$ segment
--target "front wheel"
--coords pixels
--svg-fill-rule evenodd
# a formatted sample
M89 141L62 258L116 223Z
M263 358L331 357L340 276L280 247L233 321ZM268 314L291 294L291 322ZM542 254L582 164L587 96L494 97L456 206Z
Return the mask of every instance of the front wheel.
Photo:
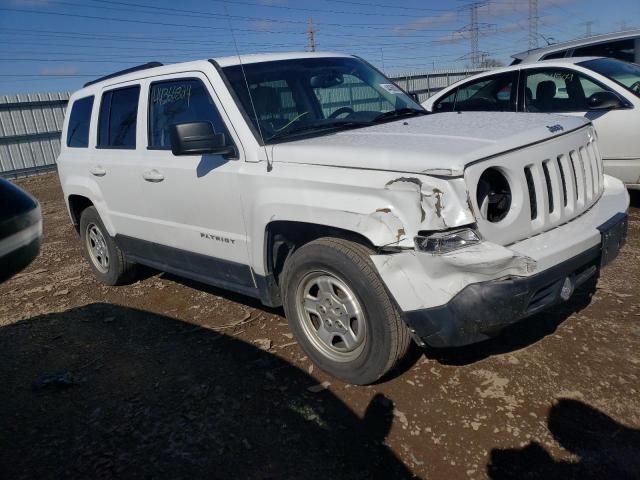
M286 263L282 277L282 293L285 312L291 329L301 347L317 366L333 376L352 384L366 384L373 383L393 368L405 354L410 343L409 333L370 259L371 251L362 245L341 239L327 237L308 243L295 252Z

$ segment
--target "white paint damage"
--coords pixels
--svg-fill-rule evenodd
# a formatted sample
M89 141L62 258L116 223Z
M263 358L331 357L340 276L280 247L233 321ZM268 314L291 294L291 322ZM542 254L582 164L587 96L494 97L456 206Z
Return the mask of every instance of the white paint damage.
M435 307L445 304L469 284L508 277L526 277L543 271L598 245L602 241L597 227L607 221L613 212L626 211L629 201L628 193L620 181L605 175L605 190L599 201L590 209L572 221L539 235L533 236L505 247L488 241L442 255L433 255L413 250L389 255L375 255L371 257L386 285L403 311L408 311Z

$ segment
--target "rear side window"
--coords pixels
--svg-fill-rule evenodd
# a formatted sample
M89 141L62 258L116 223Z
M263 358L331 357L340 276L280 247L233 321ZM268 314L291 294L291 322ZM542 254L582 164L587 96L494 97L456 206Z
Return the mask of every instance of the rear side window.
M139 85L106 92L103 95L100 110L98 129L98 147L107 148L117 148L134 149L136 146L136 130L138 103L140 89Z
M158 82L151 84L149 103L149 148L156 149L170 149L170 127L175 124L207 121L211 123L216 133L227 133L225 126L216 107L210 97L203 83L196 79L182 79Z
M578 48L574 51L572 56L576 57L589 56L598 56L614 58L630 62L635 62L635 43L634 38L612 42L596 44Z
M544 60L555 59L564 58L567 52L567 50L562 50L557 52L551 53L540 58L542 59L539 60Z
M67 146L74 148L88 148L89 131L91 114L94 100L94 96L89 96L75 101L71 108L71 112L67 130Z

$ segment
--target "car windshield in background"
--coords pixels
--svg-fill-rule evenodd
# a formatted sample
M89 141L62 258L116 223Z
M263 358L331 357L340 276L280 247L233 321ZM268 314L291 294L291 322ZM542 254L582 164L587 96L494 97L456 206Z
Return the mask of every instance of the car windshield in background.
M640 65L611 59L602 58L579 63L579 65L594 71L614 81L640 98Z
M246 114L267 143L291 140L305 136L314 136L350 128L356 128L382 122L427 113L423 108L382 74L364 62L354 58L342 57L328 57L255 63L227 67L223 69ZM247 78L246 83L243 77L243 68Z

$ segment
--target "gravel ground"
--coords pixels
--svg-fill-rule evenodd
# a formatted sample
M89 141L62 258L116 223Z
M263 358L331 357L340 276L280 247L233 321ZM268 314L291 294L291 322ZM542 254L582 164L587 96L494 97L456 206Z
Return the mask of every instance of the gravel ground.
M68 219L57 177L52 174L17 181L42 203L45 239L39 258L26 270L0 286L0 469L3 478L240 478L263 479L318 478L441 478L640 478L640 196L633 194L628 242L615 263L605 269L596 287L578 292L571 301L513 327L491 342L455 350L413 350L402 369L382 383L367 387L346 386L315 369L293 341L280 309L268 309L251 299L156 272L147 272L137 283L119 288L98 285L81 253L80 242Z

